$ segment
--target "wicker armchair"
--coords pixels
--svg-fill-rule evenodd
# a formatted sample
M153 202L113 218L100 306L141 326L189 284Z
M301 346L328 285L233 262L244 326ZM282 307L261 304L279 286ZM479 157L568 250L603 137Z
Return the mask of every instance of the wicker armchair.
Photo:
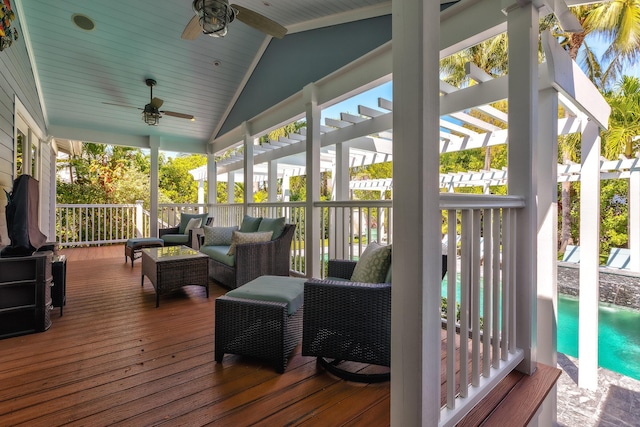
M305 283L302 355L318 356L318 363L330 372L346 380L369 383L389 380L389 373L366 374L351 372L338 366L343 361L350 361L389 367L391 351L391 283L363 283L346 281L311 279ZM356 265L356 261L340 260L330 260L328 264L328 277L350 279ZM442 254L442 279L447 272L447 256Z
M291 244L295 229L295 224L286 224L284 230L280 236L274 240L266 242L240 244L236 245L234 265L231 266L211 258L209 260L209 276L226 287L234 289L260 276L268 275L277 276L288 276L290 271L290 264Z
M158 230L158 237L164 241L164 246L170 246L185 245L195 249L199 249L199 236L202 235L202 228L191 230L185 234L180 234L180 227L185 225L181 225L167 228L162 228ZM206 214L200 215L186 214L182 214L181 219L181 224L184 221L188 222L188 219L196 217L205 217L202 225L210 226L213 221L213 217L206 217Z

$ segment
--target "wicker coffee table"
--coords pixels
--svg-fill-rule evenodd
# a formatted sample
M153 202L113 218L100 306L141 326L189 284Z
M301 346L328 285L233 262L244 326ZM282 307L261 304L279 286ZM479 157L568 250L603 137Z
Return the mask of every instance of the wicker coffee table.
M148 248L142 249L142 262L141 285L144 286L144 275L148 277L156 291L156 307L159 307L159 296L187 285L197 285L205 287L207 299L209 295L208 282L208 256L186 246L170 246L168 247Z

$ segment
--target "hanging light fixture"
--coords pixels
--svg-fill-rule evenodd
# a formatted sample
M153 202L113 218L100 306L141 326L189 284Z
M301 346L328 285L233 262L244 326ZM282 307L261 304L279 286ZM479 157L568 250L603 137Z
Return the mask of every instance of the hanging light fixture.
M146 104L144 109L142 113L143 121L147 124L151 126L155 126L159 124L159 119L161 115L157 108L154 107L150 104Z
M199 22L203 32L213 37L222 37L226 36L228 24L234 20L237 12L231 7L226 0L194 0L193 4L193 8L199 18Z
M159 119L161 116L159 109L162 105L163 101L157 98L153 98L153 88L156 84L156 81L152 79L146 79L145 81L146 85L150 88L150 102L146 104L143 110L142 115L143 121L150 126L155 126L159 124Z

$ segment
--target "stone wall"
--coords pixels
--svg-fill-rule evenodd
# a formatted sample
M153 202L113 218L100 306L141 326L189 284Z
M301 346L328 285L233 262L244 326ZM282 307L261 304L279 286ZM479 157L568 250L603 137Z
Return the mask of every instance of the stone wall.
M604 267L600 267L600 301L630 308L640 310L640 273L632 272L616 269L611 269ZM558 262L558 292L564 294L575 296L579 296L579 264L572 263Z

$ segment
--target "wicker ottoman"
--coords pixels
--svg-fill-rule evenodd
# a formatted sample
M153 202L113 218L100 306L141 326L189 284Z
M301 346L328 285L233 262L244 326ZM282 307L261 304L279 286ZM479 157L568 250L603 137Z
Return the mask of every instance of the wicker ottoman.
M127 257L131 258L131 265L133 269L134 260L140 258L141 254L140 255L142 248L163 247L164 245L164 240L157 238L136 238L127 240L125 247L125 262L127 262Z
M302 332L304 278L296 278L281 276L261 276L217 298L215 302L215 361L221 362L225 353L237 354L260 358L273 364L277 372L283 373L290 353L301 340Z

